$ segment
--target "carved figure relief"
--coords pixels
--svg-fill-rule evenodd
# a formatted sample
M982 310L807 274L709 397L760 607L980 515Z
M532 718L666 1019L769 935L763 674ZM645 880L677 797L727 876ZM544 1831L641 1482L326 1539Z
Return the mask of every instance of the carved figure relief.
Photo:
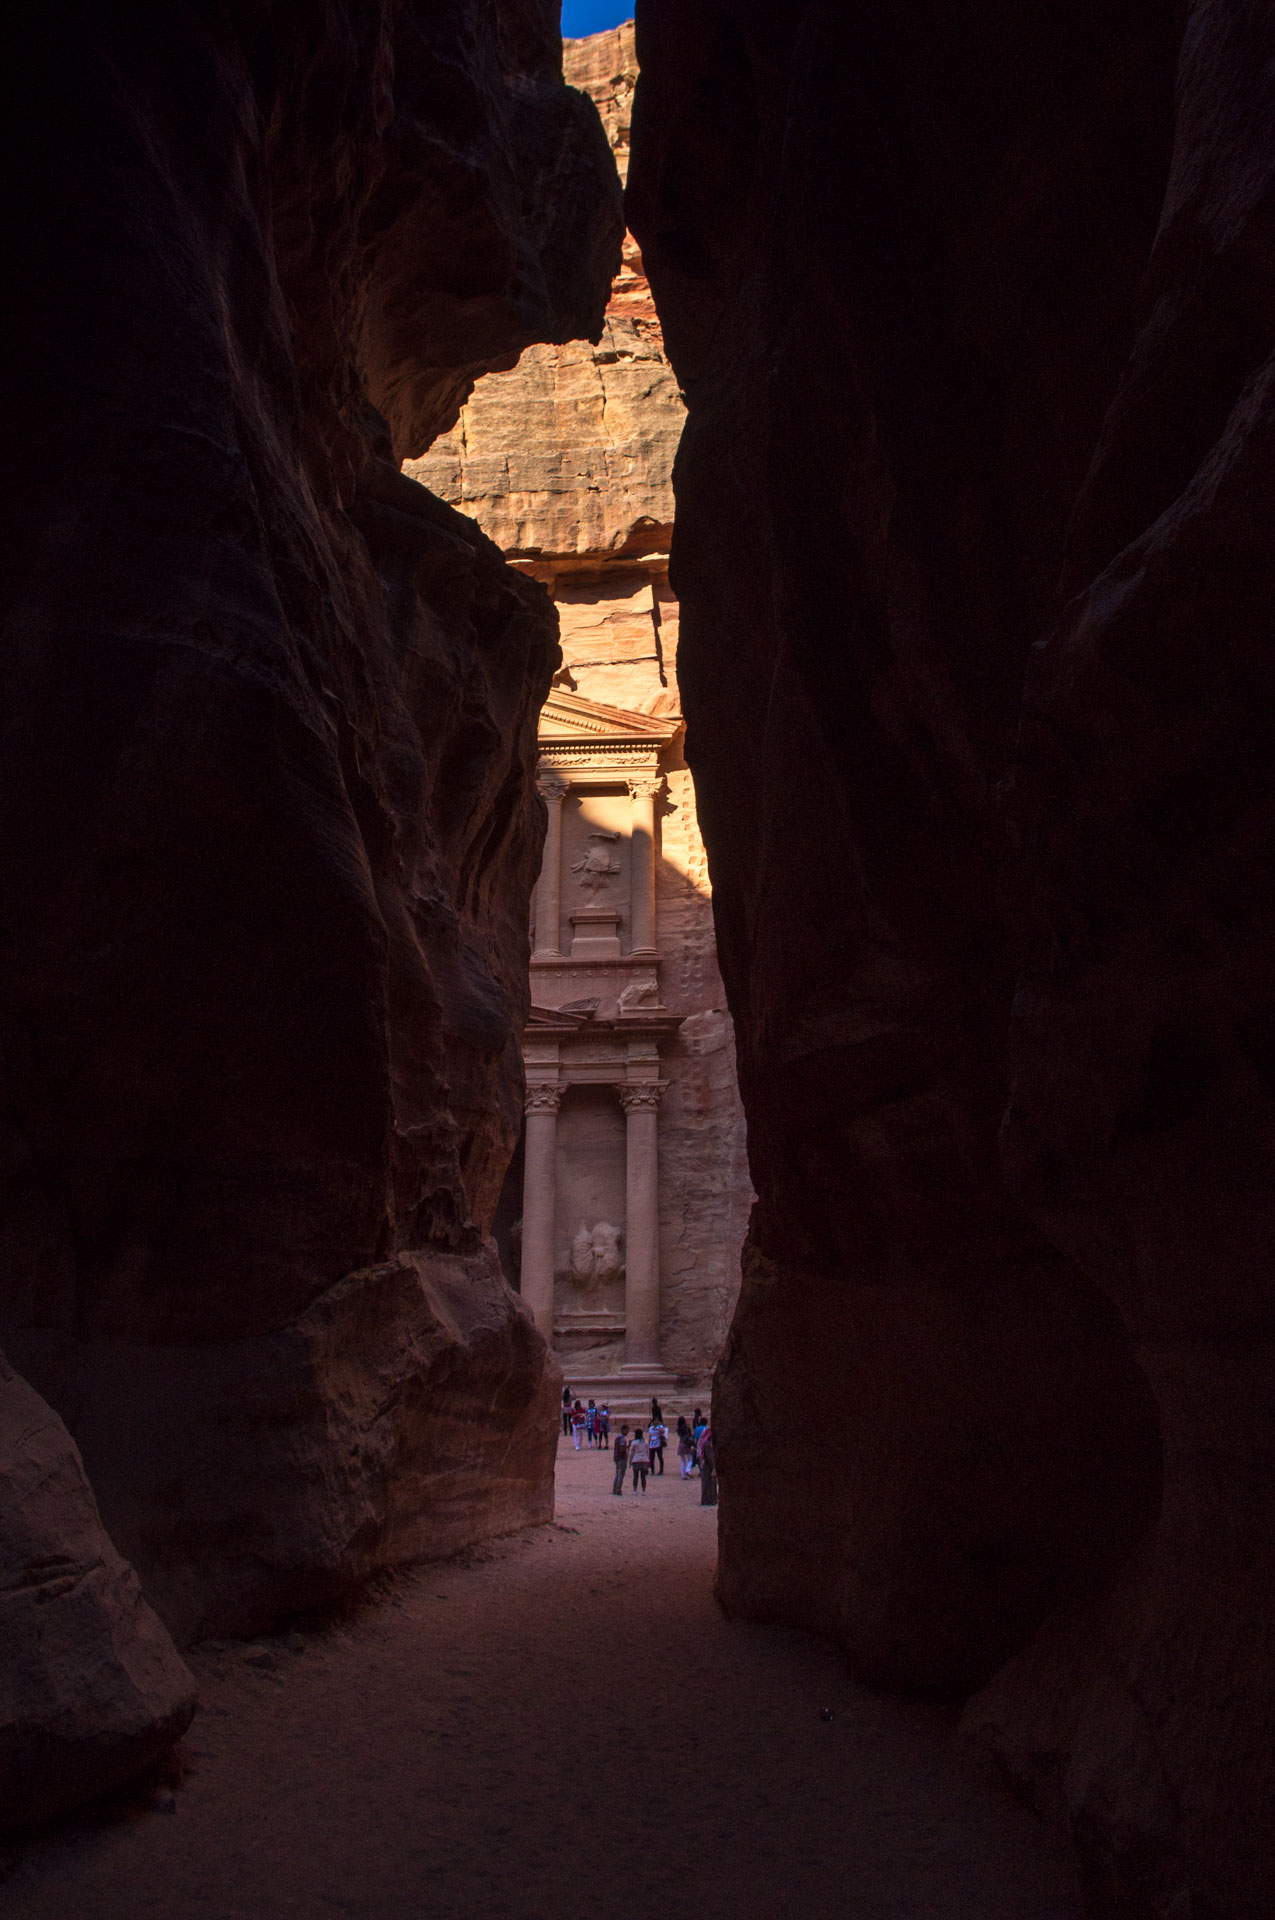
M600 843L589 847L579 861L572 863L571 871L579 876L578 885L586 894L593 895L621 873L621 865L611 846L621 838L617 832L597 830L590 833L588 837L591 842Z
M621 1014L643 1010L651 1011L660 1008L658 984L653 980L634 980L618 996L618 1010Z
M606 1282L621 1278L623 1274L619 1229L607 1221L598 1221L591 1230L583 1220L576 1231L571 1248L571 1278L580 1291L589 1291Z
M594 1257L591 1233L586 1224L581 1222L573 1239L571 1254L571 1271L573 1280L581 1288L592 1287L595 1277Z
M595 1225L592 1235L592 1244L595 1283L600 1284L621 1278L623 1270L619 1243L620 1237L617 1228L608 1222L602 1221Z

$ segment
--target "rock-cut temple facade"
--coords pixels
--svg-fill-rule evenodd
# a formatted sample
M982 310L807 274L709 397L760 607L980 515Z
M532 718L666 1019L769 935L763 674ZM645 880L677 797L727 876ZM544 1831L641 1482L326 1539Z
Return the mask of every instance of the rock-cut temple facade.
M716 960L708 872L686 760L677 683L677 604L668 587L672 465L684 414L636 247L629 237L600 344L531 347L514 370L482 379L452 432L406 469L482 525L514 564L546 585L559 610L563 663L540 721L540 783L549 822L532 928L532 1014L524 1036L527 1124L495 1226L503 1261L578 1391L595 1388L617 1406L655 1391L705 1391L738 1294L739 1258L751 1200L730 1023ZM566 78L595 99L624 174L635 67L632 24L565 45Z

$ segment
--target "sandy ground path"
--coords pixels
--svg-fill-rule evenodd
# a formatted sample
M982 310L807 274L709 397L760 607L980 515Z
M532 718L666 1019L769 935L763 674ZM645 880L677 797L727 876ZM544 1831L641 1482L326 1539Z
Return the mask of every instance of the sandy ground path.
M593 1920L1073 1920L1081 1910L1070 1866L1032 1818L963 1767L944 1714L877 1699L849 1683L833 1650L807 1636L724 1621L711 1599L715 1515L673 1468L645 1498L611 1498L609 1460L562 1444L557 1525L486 1548L469 1563L424 1569L351 1622L245 1650L235 1646L196 1658L205 1703L183 1745L189 1768L172 1813L149 1811L59 1830L22 1849L0 1891L0 1912L26 1920L475 1920Z

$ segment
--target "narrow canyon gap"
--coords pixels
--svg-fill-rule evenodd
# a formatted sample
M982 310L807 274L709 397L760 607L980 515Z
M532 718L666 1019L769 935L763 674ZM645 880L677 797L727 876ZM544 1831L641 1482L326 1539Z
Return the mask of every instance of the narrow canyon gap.
M507 1271L548 1329L572 1391L631 1417L658 1395L668 1417L710 1400L712 1374L739 1291L740 1251L752 1202L730 1024L715 954L709 873L685 756L677 673L678 605L668 585L673 463L685 416L638 249L628 233L600 341L532 346L512 369L479 380L455 427L403 469L482 526L516 568L547 586L559 618L562 660L539 722L539 781L550 815L534 907L530 1019L523 1038L531 1154L515 1159L497 1215L496 1236ZM636 62L633 23L564 44L564 75L597 105L622 180L627 172ZM654 1135L647 1264L629 1257L642 1229L628 1205L629 1129Z
M1026 1794L1073 1826L1096 1914L1265 1920L1275 1908L1272 1636L1275 1173L1271 640L1275 568L1271 397L1275 30L1267 10L1241 4L903 5L637 0L638 82L628 206L690 413L677 464L672 584L683 605L681 679L759 1199L714 1409L723 1475L720 1596L731 1612L835 1632L856 1673L900 1688L970 1694L966 1728Z

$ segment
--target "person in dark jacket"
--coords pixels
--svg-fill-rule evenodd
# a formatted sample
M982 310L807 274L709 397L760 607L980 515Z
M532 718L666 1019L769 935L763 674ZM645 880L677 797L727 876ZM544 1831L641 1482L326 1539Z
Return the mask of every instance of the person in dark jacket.
M612 1491L615 1496L622 1496L630 1446L628 1424L624 1423L614 1439L612 1450L615 1467L614 1481Z

